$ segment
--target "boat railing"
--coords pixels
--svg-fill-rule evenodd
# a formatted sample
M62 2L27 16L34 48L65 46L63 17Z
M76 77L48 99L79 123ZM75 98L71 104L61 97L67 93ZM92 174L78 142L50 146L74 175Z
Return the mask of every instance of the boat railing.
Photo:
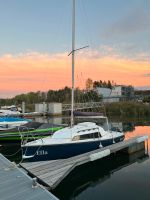
M80 110L90 108L103 107L103 106L102 102L94 102L90 101L92 102L79 103L75 103L74 106L74 110ZM62 111L70 111L71 109L71 104L63 104L62 107Z
M30 128L26 126L19 126L18 129L21 139L21 145L22 145L26 144L29 140L33 140L32 141L37 139L34 137L34 135L32 131L36 129L34 128Z

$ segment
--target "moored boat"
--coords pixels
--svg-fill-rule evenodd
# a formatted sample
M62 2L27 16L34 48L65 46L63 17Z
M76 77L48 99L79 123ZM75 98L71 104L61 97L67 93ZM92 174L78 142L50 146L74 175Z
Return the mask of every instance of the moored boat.
M6 116L8 117L0 117L0 131L7 130L17 127L19 127L19 126L27 124L27 123L32 121L31 119L27 119L18 117L10 117Z
M108 131L110 130L105 131L101 126L96 125L96 123L88 122L83 122L85 123L80 123L71 127L67 127L57 131L51 136L53 137L48 137L30 142L29 142L24 145L22 145L23 153L23 158L29 160L27 161L31 161L52 160L63 159L78 155L84 153L113 144L121 141L124 139L124 135L122 132Z
M25 125L13 128L8 130L0 131L0 143L20 143L24 141L31 141L37 139L43 138L51 135L56 131L62 128L62 126L60 125L49 124L45 123L34 122L30 122L26 124Z
M2 106L0 110L0 116L17 116L21 114L21 108L16 107L18 106L12 105L10 106Z

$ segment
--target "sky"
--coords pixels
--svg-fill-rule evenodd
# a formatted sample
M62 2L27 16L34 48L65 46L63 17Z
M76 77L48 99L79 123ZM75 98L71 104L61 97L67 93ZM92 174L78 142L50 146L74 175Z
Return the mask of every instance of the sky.
M71 36L72 0L0 0L0 84L0 98L11 97L21 93L26 93L32 91L46 91L50 89L59 89L67 86L71 86L71 56L68 57L68 54L71 50ZM76 49L89 44L89 48L76 52L75 65L75 87L84 88L86 79L90 78L93 80L111 80L119 84L132 85L137 88L144 89L150 89L150 0L76 0Z

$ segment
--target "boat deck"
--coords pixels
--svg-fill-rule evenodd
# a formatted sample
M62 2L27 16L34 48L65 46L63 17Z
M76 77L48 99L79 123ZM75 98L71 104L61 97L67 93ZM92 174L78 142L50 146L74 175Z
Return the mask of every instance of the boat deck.
M66 159L49 161L33 162L25 163L21 163L20 166L26 170L31 176L36 177L38 181L40 181L43 185L48 186L50 190L55 189L64 178L75 168L80 165L94 161L110 155L110 154L115 153L122 150L124 151L126 150L128 154L138 151L145 148L145 142L149 137L145 135L146 136L140 136L132 138L128 140L111 145L104 148L101 148L94 151L83 154L73 157Z

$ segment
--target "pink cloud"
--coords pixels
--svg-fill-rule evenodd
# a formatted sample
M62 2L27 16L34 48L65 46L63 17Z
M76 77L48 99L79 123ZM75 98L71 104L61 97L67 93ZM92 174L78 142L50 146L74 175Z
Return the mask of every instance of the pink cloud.
M18 93L33 91L39 91L37 90L45 91L49 89L58 89L66 86L71 86L71 57L68 57L68 52L57 54L52 55L36 52L30 52L32 53L20 54L16 56L10 54L6 55L0 57L0 67L1 71L0 76L0 86L1 98L5 92L9 97ZM100 52L91 50L83 52L78 53L76 56L75 74L76 78L76 86L84 87L85 83L85 80L89 77L95 80L113 80L119 84L130 84L134 86L144 86L149 85L149 79L140 75L149 73L150 61L135 60L122 58L118 55L111 49L109 49L109 54L103 55L102 56ZM113 52L111 56L111 52Z

